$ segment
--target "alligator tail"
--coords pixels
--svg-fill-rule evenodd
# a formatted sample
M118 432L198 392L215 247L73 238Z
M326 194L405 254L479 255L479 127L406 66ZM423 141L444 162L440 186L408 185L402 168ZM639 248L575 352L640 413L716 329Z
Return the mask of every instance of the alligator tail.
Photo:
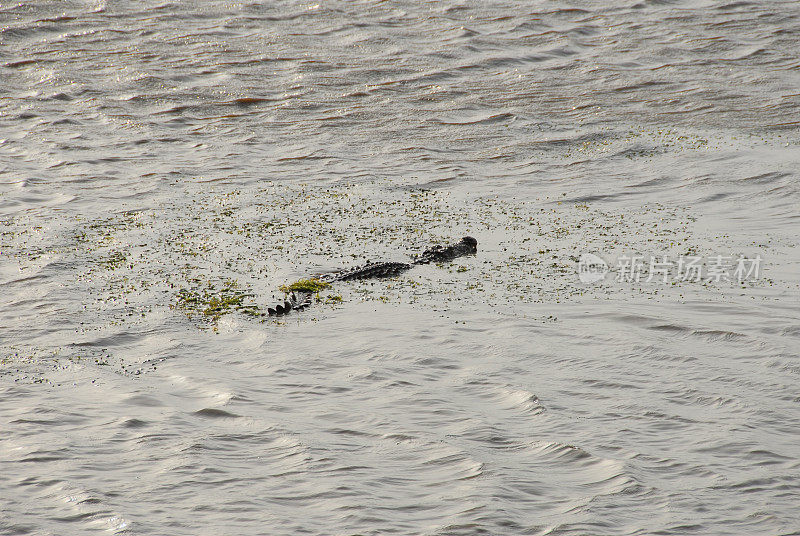
M290 296L281 304L268 308L268 316L283 316L294 310L301 311L312 304L312 293L308 292L300 292L299 298L293 291Z

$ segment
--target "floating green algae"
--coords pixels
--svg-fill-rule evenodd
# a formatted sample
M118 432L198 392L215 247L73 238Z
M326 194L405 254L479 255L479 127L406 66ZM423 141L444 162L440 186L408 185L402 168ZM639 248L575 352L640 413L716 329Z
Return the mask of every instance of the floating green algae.
M238 284L234 281L226 281L220 289L209 283L206 288L194 289L180 289L177 294L177 307L183 310L189 317L199 315L216 324L221 317L234 311L238 311L249 316L256 317L264 316L257 305L244 303L246 299L253 295L238 289Z
M296 291L317 293L331 286L330 283L314 278L310 278L308 279L301 279L289 285L284 285L278 288L285 293L288 293Z
M109 270L115 270L125 265L127 258L126 254L121 251L115 251L106 258L99 261L100 265Z

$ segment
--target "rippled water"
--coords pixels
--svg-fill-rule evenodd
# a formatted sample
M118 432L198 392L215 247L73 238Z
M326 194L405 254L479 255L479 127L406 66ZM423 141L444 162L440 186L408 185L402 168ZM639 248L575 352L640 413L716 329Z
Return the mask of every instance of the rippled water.
M161 2L40 1L0 5L0 534L491 534L583 535L638 534L799 534L800 473L798 206L800 199L800 4L793 2L527 2ZM391 280L340 283L308 311L278 319L260 316L288 281L373 260L394 260L467 234L477 237L479 253L448 264L420 267ZM623 257L762 257L761 273L744 281L624 279ZM606 260L611 272L599 283L580 282L577 262L587 252ZM250 308L206 315L209 300L227 292Z

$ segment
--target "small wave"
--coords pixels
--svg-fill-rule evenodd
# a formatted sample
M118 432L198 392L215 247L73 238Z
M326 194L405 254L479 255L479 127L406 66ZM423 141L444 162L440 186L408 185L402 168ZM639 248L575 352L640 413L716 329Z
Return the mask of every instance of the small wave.
M6 63L4 66L8 68L18 68L36 64L43 60L35 59L23 59L25 60L20 60Z
M745 459L759 466L778 465L788 465L794 463L796 458L779 454L768 450L760 449L756 449L749 452L745 457Z
M122 425L124 428L128 428L135 429L147 427L150 424L146 421L134 418L123 421Z
M241 417L240 415L217 408L204 408L194 412L194 414L202 417L213 418L237 418Z
M749 338L746 335L736 332L724 330L705 330L700 329L696 330L692 330L690 335L701 337L711 342L722 341L734 341Z
M497 397L500 407L507 409L512 409L521 411L521 412L533 415L544 413L545 409L541 404L539 399L535 394L523 389L517 389L509 387L499 388L497 393Z
M276 99L267 98L263 97L243 97L227 101L221 101L217 104L227 105L231 105L241 107L247 107L252 106L258 104L267 103L276 101Z
M517 118L513 113L499 113L497 114L489 114L481 115L475 118L471 119L457 121L455 120L437 120L438 123L446 125L465 125L488 124L493 124L498 122L513 121Z
M731 3L719 5L713 8L718 11L725 12L737 11L743 8L751 8L757 6L754 3L746 1L736 1Z
M136 394L125 399L125 403L130 404L135 406L148 407L161 407L165 405L158 399L153 396L145 394Z
M738 179L734 179L735 182L751 184L771 184L781 180L787 179L791 178L791 174L784 172L766 172L768 173L763 173L740 178Z

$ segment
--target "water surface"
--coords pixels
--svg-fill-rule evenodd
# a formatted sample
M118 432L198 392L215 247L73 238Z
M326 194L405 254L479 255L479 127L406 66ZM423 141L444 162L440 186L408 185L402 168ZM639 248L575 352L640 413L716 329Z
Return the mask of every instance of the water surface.
M424 534L428 535L797 534L800 473L798 213L800 178L799 5L794 2L568 2L544 2L114 2L46 1L0 4L0 505L0 534ZM478 238L479 253L448 264L420 267L391 280L340 283L308 311L280 319L258 316L281 296L280 284L371 260L395 260L468 234ZM760 273L744 280L624 279L620 258L712 258L762 258ZM232 291L251 309L215 316L181 302L181 291L208 299ZM587 252L603 257L611 270L600 283L580 282L577 261Z

